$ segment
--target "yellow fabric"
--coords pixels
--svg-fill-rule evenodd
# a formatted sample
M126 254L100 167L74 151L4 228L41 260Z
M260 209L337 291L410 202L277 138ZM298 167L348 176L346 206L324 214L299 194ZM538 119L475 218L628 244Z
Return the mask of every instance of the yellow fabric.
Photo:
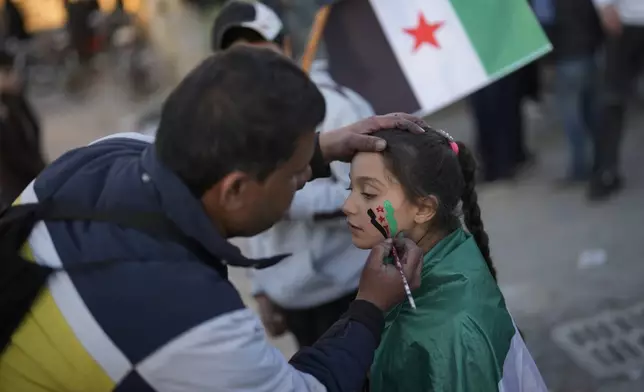
M45 290L36 302L20 328L13 335L12 342L0 359L0 391L33 392L57 391L82 392L92 391L98 392L114 390L115 384L79 342L58 308L49 290Z
M115 383L86 350L76 337L57 305L49 290L45 288L34 304L22 324L12 337L12 341L0 358L0 391L23 392L105 392L114 390ZM34 261L33 253L27 242L21 251L26 259ZM19 197L13 204L20 204Z

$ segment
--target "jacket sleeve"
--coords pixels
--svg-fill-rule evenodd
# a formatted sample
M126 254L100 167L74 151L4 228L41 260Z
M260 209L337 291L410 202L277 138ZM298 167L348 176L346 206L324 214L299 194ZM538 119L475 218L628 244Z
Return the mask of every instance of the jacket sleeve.
M348 189L349 185L349 174L350 164L341 162L333 162L330 166L330 177L324 178L319 178L314 181L309 182L300 190L295 194L288 215L291 220L315 219L317 215L328 214L332 214L340 211L349 193Z
M180 390L186 392L220 391L235 392L346 392L358 390L362 384L373 357L383 323L381 313L371 304L358 301L348 313L318 343L297 353L289 363L280 351L270 344L260 321L254 312L242 307L221 314L201 323L180 335L137 364L137 373L156 391L167 392ZM228 294L221 292L217 298L221 299L236 293L231 285Z
M292 219L308 219L313 218L315 214L331 214L340 210L348 195L350 164L343 162L333 162L324 166L319 149L319 134L316 138L316 154L311 163L314 181L307 183L304 188L295 193L288 216ZM346 97L335 91L327 91L323 87L323 92L326 100L328 113L319 129L319 133L330 131L355 123L373 113L367 110L359 111L360 106L352 102Z

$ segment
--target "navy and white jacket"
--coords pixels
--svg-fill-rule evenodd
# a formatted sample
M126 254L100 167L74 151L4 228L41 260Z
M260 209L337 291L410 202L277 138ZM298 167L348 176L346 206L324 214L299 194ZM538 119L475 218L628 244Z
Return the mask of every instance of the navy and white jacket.
M86 386L100 383L117 391L179 391L192 392L215 391L273 392L330 391L355 391L360 389L378 343L383 324L382 313L371 303L355 301L346 316L337 323L312 347L302 349L288 362L278 350L270 345L258 316L244 306L239 294L226 277L201 262L179 244L160 241L139 231L104 222L41 222L34 229L28 243L37 263L67 266L99 260L114 259L123 261L82 273L58 272L50 279L45 306L54 306L65 322L37 323L41 329L23 332L52 337L73 333L75 342L66 343L69 350L52 345L61 355L42 355L30 342L34 339L26 339L19 353L20 360L1 370L19 382L29 375L30 368L20 368L30 357L36 369L55 369L73 362L72 353L82 359L72 373L88 375L72 385L54 371L45 376L64 390L76 388L84 382L80 390L106 390ZM186 234L202 244L210 254L230 265L252 265L253 261L243 257L238 249L221 236L209 220L201 205L176 176L157 160L151 137L139 134L117 134L67 153L50 165L23 193L19 202L37 202L44 199L61 200L94 209L121 209L163 213ZM21 345L20 336L15 336L14 345Z

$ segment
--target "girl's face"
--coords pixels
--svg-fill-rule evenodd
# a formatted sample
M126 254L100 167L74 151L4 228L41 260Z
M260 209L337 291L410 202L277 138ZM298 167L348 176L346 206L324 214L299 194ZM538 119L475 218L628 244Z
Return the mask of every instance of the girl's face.
M424 208L420 208L408 201L400 184L386 168L382 154L376 153L359 153L354 158L351 165L350 177L351 181L351 192L343 207L352 236L352 240L355 246L362 249L371 249L385 238L373 225L367 211L372 208L381 226L389 224L385 218L385 201L389 201L394 210L394 215L397 225L398 232L403 232L409 236L414 232L418 225L424 223L423 212Z

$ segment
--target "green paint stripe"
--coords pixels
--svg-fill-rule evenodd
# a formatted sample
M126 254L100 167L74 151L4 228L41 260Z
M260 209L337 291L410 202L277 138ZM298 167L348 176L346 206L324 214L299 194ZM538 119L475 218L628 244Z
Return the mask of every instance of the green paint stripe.
M397 222L394 216L394 209L390 201L385 199L384 204L384 208L386 212L385 217L388 223L391 237L397 236L396 235L398 230L397 223Z

